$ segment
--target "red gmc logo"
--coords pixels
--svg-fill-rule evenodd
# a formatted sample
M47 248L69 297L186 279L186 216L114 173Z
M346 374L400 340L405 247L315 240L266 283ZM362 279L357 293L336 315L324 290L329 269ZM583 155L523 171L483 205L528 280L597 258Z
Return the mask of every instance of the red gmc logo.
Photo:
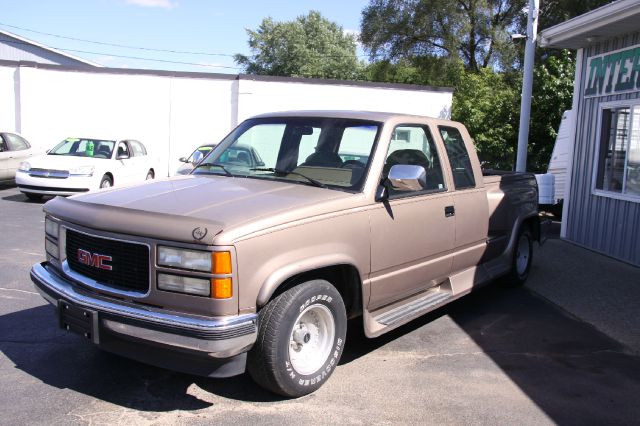
M77 249L77 260L82 264L93 267L97 268L111 271L113 269L112 266L106 263L112 261L112 257L110 256L95 253L91 253L88 251L81 249Z

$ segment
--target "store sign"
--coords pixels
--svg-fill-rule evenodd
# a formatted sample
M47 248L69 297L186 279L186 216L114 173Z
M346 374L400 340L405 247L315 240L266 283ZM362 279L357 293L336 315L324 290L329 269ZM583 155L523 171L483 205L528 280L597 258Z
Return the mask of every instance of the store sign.
M632 47L618 50L589 58L587 65L587 79L584 94L585 97L590 97L611 95L636 90L640 90L640 44Z

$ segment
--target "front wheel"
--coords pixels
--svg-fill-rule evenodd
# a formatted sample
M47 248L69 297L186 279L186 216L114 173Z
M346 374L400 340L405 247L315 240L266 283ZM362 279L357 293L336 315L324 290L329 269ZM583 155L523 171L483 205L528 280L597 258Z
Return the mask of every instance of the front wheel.
M107 175L104 175L101 180L100 182L100 186L98 186L102 189L107 188L109 188L113 186L113 182L111 178Z
M338 364L344 347L347 325L345 307L339 292L329 282L322 280L312 280L299 285L283 293L271 301L260 311L258 337L254 346L248 354L247 369L254 380L263 387L281 395L289 397L299 397L315 391L328 379Z
M154 179L155 176L153 170L149 170L146 176L146 179L144 180L150 180Z

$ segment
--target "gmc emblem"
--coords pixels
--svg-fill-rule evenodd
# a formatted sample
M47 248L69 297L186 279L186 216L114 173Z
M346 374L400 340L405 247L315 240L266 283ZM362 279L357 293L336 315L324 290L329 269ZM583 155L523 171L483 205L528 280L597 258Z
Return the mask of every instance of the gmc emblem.
M114 268L112 266L104 262L112 262L112 257L110 256L94 253L81 249L77 249L77 260L82 264L96 268L102 269L110 271Z

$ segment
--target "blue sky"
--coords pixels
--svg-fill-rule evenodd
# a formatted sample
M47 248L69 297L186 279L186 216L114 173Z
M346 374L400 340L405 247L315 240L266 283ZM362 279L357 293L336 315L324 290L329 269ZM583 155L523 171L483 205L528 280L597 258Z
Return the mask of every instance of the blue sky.
M68 53L111 67L155 69L231 73L241 72L230 56L236 53L250 54L245 28L256 29L264 17L270 16L277 21L289 21L314 9L320 11L324 17L339 24L347 31L359 30L361 12L369 0L328 0L318 1L304 0L230 1L208 0L59 0L53 1L37 0L0 0L0 29L58 49L72 49ZM210 53L208 55L193 55L125 48L71 40L67 38L83 39L104 43L167 50ZM146 61L118 56L151 58L165 61L186 62L202 65L190 65L165 62Z

